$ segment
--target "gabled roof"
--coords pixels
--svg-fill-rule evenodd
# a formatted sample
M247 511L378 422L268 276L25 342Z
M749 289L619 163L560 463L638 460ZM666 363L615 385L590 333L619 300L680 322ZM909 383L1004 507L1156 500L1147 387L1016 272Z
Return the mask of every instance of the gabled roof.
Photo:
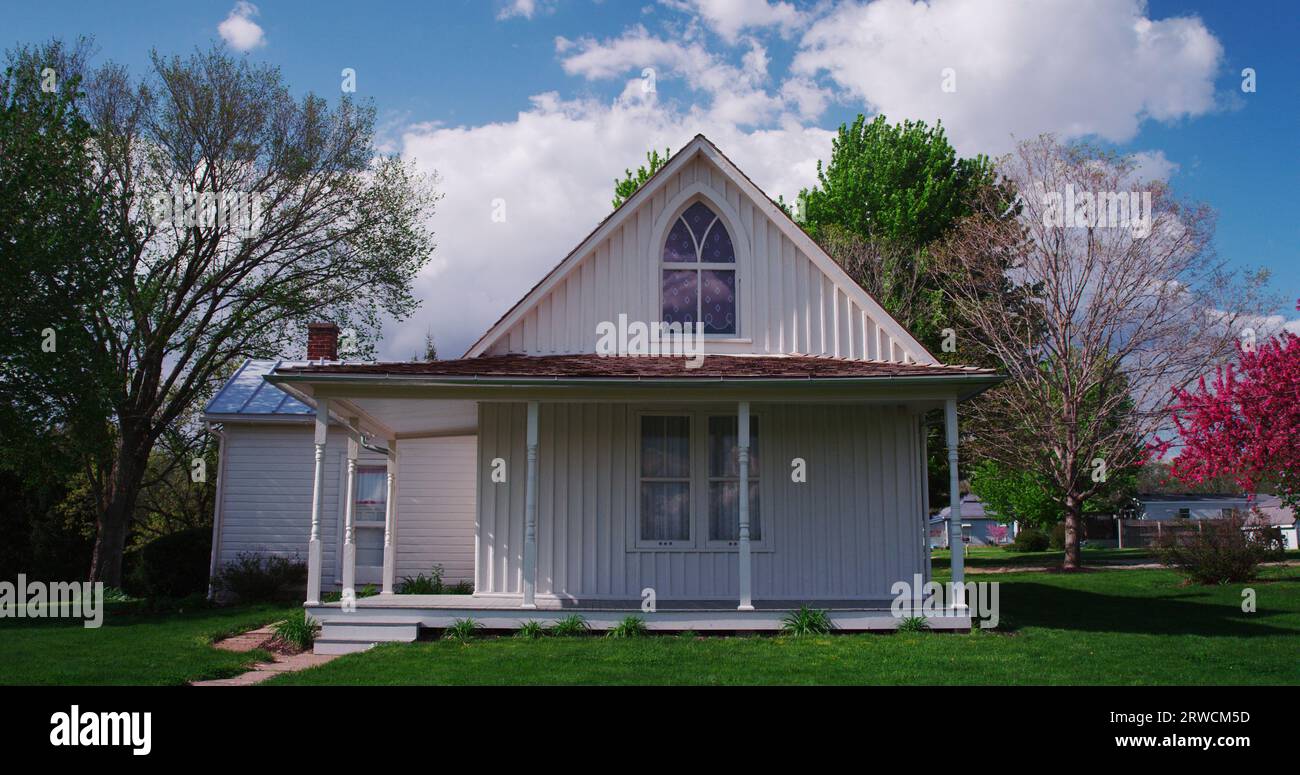
M476 341L464 354L464 358L480 357L503 335L575 269L592 249L614 232L647 198L651 198L672 176L698 155L703 155L735 184L819 270L844 286L858 306L865 310L879 326L904 345L909 354L923 365L936 364L937 360L833 259L783 210L705 136L699 133L601 223L555 267Z
M314 415L313 409L264 379L277 368L303 366L310 362L291 362L280 359L272 360L249 360L244 362L230 379L226 381L205 407L204 418L213 420L245 418L296 417L306 418Z

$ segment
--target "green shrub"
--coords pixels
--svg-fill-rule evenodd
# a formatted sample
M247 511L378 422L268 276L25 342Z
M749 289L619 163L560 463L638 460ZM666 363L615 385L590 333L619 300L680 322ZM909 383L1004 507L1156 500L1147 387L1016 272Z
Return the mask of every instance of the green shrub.
M1280 558L1282 554L1271 542L1271 537L1242 530L1246 523L1239 514L1225 519L1206 520L1195 529L1166 531L1156 545L1162 564L1182 570L1200 584L1218 584L1249 581L1255 577L1259 564L1270 559Z
M519 629L515 632L515 637L526 639L539 639L545 635L545 631L541 623L534 620L530 620L521 624Z
M644 636L648 632L644 619L638 616L633 615L629 615L622 620L607 632L607 637L616 638L631 638Z
M931 629L928 620L923 616L909 616L902 619L899 623L896 629L899 632L921 632Z
M379 594L379 591L374 584L368 584L360 589L355 591L355 599L360 599L374 596ZM323 593L320 600L325 603L340 602L342 598L342 591L332 591L327 593Z
M678 637L685 640L693 640L700 636L694 631L690 630L685 630L678 633Z
M439 565L434 565L428 576L422 573L412 577L403 577L397 588L397 594L410 595L444 594L443 575L443 568Z
M1065 544L1066 527L1063 522L1059 522L1052 527L1049 537L1049 545L1050 549L1058 551L1064 550Z
M1039 528L1027 527L1019 531L1012 543L1008 547L1009 551L1020 552L1039 552L1048 550L1050 543L1049 537Z
M162 536L136 550L128 580L129 591L138 596L153 599L165 598L177 599L196 594L206 594L208 586L208 572L211 556L211 528L194 528Z
M467 580L462 580L444 590L444 594L461 595L472 595L474 591L473 583Z
M803 604L799 609L793 611L782 619L782 633L787 635L800 636L822 634L829 633L833 628L828 612L821 609L812 609Z
M262 556L251 553L240 553L234 562L228 564L221 569L216 580L216 588L234 597L241 602L259 602L274 601L290 588L298 587L305 582L307 573L306 565L300 561L279 556Z
M553 623L549 629L549 633L556 636L574 636L587 634L589 626L585 618L578 614L573 614Z
M305 651L311 647L320 629L319 623L307 617L305 610L298 610L287 619L275 625L274 630L276 641L300 651Z
M476 636L477 632L480 628L480 624L471 618L464 619L456 619L453 624L444 629L441 639L465 642Z

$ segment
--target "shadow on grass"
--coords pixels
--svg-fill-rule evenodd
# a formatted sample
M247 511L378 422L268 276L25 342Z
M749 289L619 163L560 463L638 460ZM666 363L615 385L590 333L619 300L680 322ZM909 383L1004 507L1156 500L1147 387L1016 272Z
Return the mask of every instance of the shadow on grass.
M1051 628L1069 631L1167 635L1223 636L1234 637L1273 636L1287 634L1287 630L1264 624L1269 619L1292 611L1262 608L1254 613L1242 613L1239 602L1210 600L1211 592L1190 588L1185 593L1155 597L1115 595L1031 582L1002 584L1000 606L1005 615L999 630L1013 633L1025 627Z

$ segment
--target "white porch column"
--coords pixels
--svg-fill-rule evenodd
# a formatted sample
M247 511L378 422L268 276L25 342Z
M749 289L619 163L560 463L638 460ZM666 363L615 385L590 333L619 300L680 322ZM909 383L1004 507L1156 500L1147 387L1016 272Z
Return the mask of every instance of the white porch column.
M527 403L526 450L525 530L523 558L523 598L522 607L528 609L535 608L535 594L537 551L536 540L538 474L538 425L539 405L535 400Z
M356 552L354 531L357 465L360 444L357 437L349 436L347 452L344 523L344 540L342 558L342 581L343 595L345 599L355 599L355 558ZM353 429L358 427L358 418L350 418L350 424Z
M738 610L745 611L753 611L751 588L752 584L752 562L750 540L749 497L750 429L750 408L748 402L740 402L738 412L738 465L739 487L738 501L739 521L739 586L740 598Z
M957 400L953 398L945 401L945 425L948 456L950 492L949 539L951 557L952 601L954 607L964 607L964 543L962 539L962 524L958 458L958 427Z
M397 520L396 511L397 492L398 446L396 438L387 440L386 497L384 541L383 546L382 594L390 595L394 593Z
M313 495L308 553L307 605L316 605L320 603L322 560L322 548L320 534L320 522L323 509L326 443L329 423L329 400L321 398L317 400L315 419L315 434L314 438L315 454Z

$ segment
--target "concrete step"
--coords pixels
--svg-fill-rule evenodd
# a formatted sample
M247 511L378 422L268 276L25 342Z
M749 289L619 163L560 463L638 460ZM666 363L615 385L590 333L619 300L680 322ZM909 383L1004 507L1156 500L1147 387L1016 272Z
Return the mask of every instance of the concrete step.
M369 622L350 622L346 620L324 620L322 624L320 638L327 640L366 641L371 643L384 642L412 642L417 638L419 628L417 624L403 623Z
M373 641L363 641L340 639L327 639L318 637L314 643L313 652L317 655L338 655L354 653L369 650L377 644Z

